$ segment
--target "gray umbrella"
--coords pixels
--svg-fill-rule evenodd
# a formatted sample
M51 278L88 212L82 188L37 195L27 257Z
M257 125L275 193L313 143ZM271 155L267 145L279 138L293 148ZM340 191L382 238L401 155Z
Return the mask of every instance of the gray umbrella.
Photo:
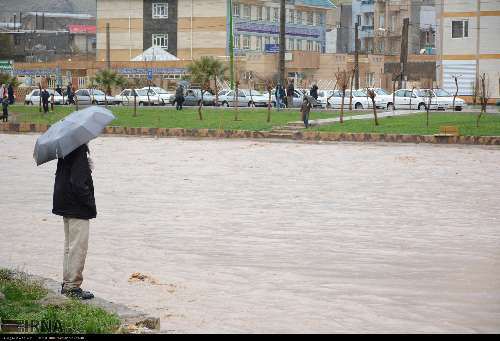
M54 159L63 158L82 145L97 137L109 123L113 121L115 117L109 110L96 106L92 106L79 111L74 112L53 125L41 136L37 139L34 151L34 158L38 166Z

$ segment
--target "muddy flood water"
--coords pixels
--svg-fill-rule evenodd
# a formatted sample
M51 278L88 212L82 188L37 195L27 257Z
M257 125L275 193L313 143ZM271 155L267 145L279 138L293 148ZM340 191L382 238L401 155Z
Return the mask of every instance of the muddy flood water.
M102 137L89 144L95 164L94 178L98 216L91 224L90 244L85 273L84 289L91 290L98 296L160 317L162 331L178 333L219 332L500 332L500 147L418 145L410 144L314 144L242 140L202 140ZM52 215L52 193L56 161L36 168L32 156L36 135L0 135L0 266L12 267L61 281L64 232L62 218ZM128 280L135 271L147 276L144 281Z

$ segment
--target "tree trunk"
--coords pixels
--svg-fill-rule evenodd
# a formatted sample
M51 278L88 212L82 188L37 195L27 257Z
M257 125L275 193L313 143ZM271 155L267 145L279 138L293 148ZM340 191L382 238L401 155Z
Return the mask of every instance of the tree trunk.
M379 122L378 119L376 106L375 102L375 98L371 98L372 103L373 107L374 117L375 121L375 125L378 126L379 126Z
M344 110L345 92L345 91L343 91L342 96L341 104L340 117L340 123L342 124L344 121L343 122Z
M354 71L353 74L351 78L350 79L350 93L349 106L349 110L352 111L353 109L352 107L353 95L352 93L353 89L354 73L355 75Z
M459 89L458 86L458 77L454 76L453 78L454 78L456 89L454 96L453 95L453 100L452 104L453 108L452 109L454 113L455 111L455 104L456 98L458 94Z
M214 77L215 85L215 98L216 96L215 102L215 106L216 106L220 105L217 103L219 103L218 90L217 80L217 76Z
M271 121L271 116L272 96L270 88L268 91L269 91L268 103L268 107L267 110L268 108L267 122L270 123Z
M429 128L430 120L430 111L431 101L432 97L429 96L428 104L426 108L426 124L427 128Z
M204 97L204 92L202 89L201 94L201 100L200 100L198 109L199 119L201 121L203 120L202 109Z

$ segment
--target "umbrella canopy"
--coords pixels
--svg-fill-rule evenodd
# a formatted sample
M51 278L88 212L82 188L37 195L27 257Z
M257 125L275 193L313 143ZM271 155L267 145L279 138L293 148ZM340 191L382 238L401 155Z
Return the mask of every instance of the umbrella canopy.
M38 166L54 159L63 158L80 146L99 136L105 127L115 119L115 116L107 109L95 106L92 106L79 111L74 112L53 125L41 136L37 139L33 156Z
M305 95L304 97L308 100L311 105L313 105L313 106L318 104L317 100L313 97L309 95Z

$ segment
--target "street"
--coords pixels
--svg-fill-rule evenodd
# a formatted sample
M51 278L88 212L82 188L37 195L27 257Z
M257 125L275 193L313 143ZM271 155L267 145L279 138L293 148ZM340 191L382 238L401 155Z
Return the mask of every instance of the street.
M94 178L98 216L91 224L91 235L83 287L101 297L160 317L162 331L177 333L220 332L308 333L375 332L466 332L500 332L500 190L500 148L451 145L306 143L241 140L208 140L102 137L90 143L91 156L95 163ZM61 281L64 236L62 218L52 215L52 193L56 161L36 168L32 155L37 135L0 135L0 199L2 210L0 225L0 264ZM128 281L134 271L148 276L145 281Z

